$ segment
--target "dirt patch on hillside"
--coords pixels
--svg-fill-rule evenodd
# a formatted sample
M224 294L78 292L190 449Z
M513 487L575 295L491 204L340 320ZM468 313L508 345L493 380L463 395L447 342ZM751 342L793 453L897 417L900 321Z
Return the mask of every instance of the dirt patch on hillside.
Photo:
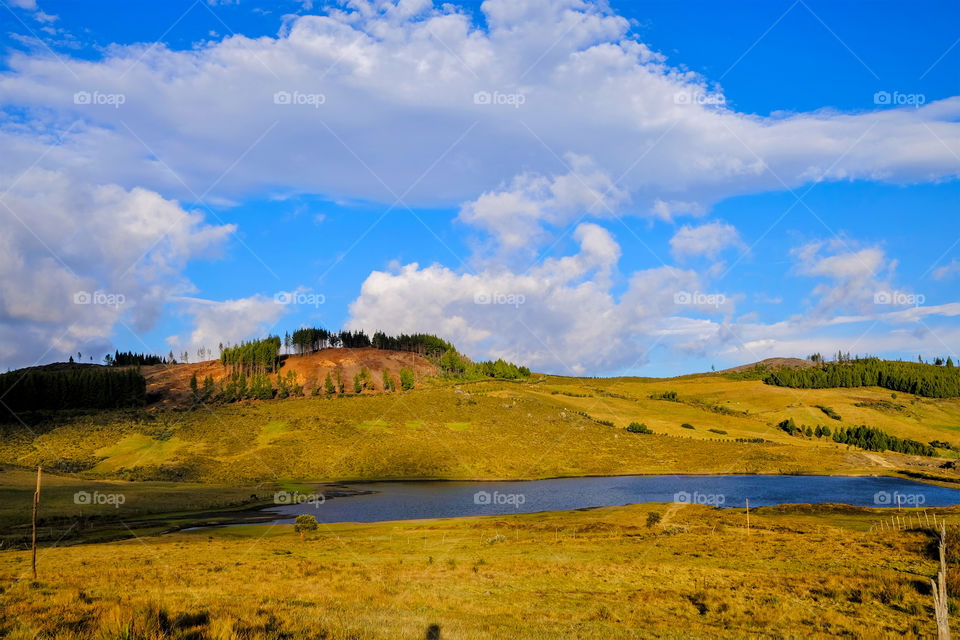
M329 372L335 383L338 366L348 393L352 392L352 378L365 367L370 371L375 393L382 391L384 369L399 383L399 372L401 368L413 368L417 380L437 373L437 368L428 360L413 353L364 348L357 349L338 348L322 350L312 354L282 356L279 372L283 374L291 370L296 371L303 386L305 394L309 395L316 384L322 386ZM229 369L222 366L218 359L198 363L148 366L141 368L147 383L147 393L158 400L152 405L166 408L190 405L190 379L195 373L200 385L209 374L219 386L220 381L229 375Z

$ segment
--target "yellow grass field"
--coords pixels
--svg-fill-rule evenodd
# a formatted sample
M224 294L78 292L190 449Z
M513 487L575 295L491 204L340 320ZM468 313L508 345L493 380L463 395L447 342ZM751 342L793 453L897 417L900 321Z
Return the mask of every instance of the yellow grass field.
M960 401L921 398L877 388L796 390L713 374L669 379L583 379L536 375L528 381L452 382L424 377L413 391L180 408L163 405L142 410L63 414L3 426L0 449L0 637L65 639L312 638L523 638L928 637L935 633L928 584L936 569L929 530L875 531L884 510L819 507L764 508L751 512L749 533L744 511L685 505L643 505L513 516L322 526L302 540L287 525L248 525L180 531L189 525L230 522L240 510L270 503L274 490L309 492L319 482L432 479L479 480L634 474L848 474L899 475L952 485L960 482L954 447L960 448ZM789 435L775 425L786 418L810 427L870 425L896 437L942 443L935 458L866 451L821 438ZM35 584L28 575L30 502L37 464L45 465L40 531L40 576ZM124 505L76 503L77 492L123 495ZM653 435L626 432L630 422L646 423ZM960 522L960 509L937 509L940 515ZM953 567L951 583L960 590L960 569Z
M721 510L689 505L640 505L569 512L427 521L324 525L301 540L288 525L230 527L112 543L41 550L38 582L30 580L28 551L0 553L0 634L15 638L230 638L421 639L434 624L443 639L664 638L759 637L930 637L935 634L928 578L937 571L928 530L869 532L880 516L880 509L762 509L751 514L749 532L744 510ZM662 515L661 522L647 526L650 511Z

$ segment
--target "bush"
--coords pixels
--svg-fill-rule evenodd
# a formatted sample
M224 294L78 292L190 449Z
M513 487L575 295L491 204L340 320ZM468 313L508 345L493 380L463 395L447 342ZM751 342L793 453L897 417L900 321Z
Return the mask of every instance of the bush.
M729 432L719 429L712 428L707 430L709 431L716 434L725 435Z
M661 522L662 517L659 512L648 512L646 522L646 527L651 527Z
M790 435L795 435L803 430L799 427L797 427L793 419L789 417L789 419L781 421L777 426L784 431Z
M400 368L400 381L402 390L407 391L413 389L415 384L414 370L406 368Z
M305 533L308 532L316 531L318 527L318 523L316 519L313 515L305 514L301 514L296 517L294 525L294 532L299 533L301 538L303 538Z
M635 422L632 422L626 427L626 431L633 433L644 434L652 434L653 432L644 424L639 423Z
M683 423L681 426L681 428L689 429L691 430L695 430L695 427L692 425L688 423Z
M842 419L840 415L836 411L829 407L821 405L814 405L818 408L825 414L829 417L833 419L838 421Z
M674 391L667 391L657 394L653 394L649 397L652 399L659 400L663 400L677 402L679 401L677 393Z

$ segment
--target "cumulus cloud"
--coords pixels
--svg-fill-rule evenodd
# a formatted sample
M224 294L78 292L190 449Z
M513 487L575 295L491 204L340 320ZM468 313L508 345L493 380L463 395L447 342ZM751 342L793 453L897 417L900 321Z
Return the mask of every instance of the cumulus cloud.
M245 298L217 301L195 298L181 298L176 300L185 314L193 317L193 328L188 337L175 336L167 340L179 346L187 346L191 351L199 347L215 348L219 344L235 344L252 337L264 337L271 331L275 331L275 325L289 310L287 306L270 297L256 295Z
M35 168L17 177L0 175L0 182L6 190L0 201L0 223L5 231L0 237L0 324L3 334L0 361L9 364L33 364L36 360L61 358L80 349L100 352L108 348L114 328L121 322L135 332L150 330L170 296L192 288L181 272L189 260L213 256L232 229L232 225L207 225L202 214L185 210L178 203L143 188L125 189L115 184L93 185L73 178L69 173Z
M459 216L461 220L491 233L500 248L507 251L529 248L531 242L545 233L544 225L557 226L588 217L611 217L628 196L615 185L609 176L600 170L587 158L569 154L567 158L571 168L570 172L550 178L526 173L515 177L508 188L487 192L461 207Z
M699 300L678 299L677 293L702 289L700 278L694 271L663 267L633 273L627 291L618 297L613 293L610 277L620 257L620 248L608 230L591 223L581 223L574 232L580 250L572 255L550 259L525 274L493 269L472 273L458 273L440 265L408 264L391 273L374 271L363 284L360 295L351 305L349 327L372 330L389 325L403 331L433 331L450 338L466 352L513 359L546 370L576 374L599 370L613 370L644 363L654 340L643 334L676 310L721 314L730 309L725 300L722 307Z
M892 289L888 276L896 264L887 261L884 251L876 246L859 248L842 239L836 239L830 242L814 241L793 249L792 254L796 261L796 270L800 274L817 278L823 281L813 289L812 294L816 299L815 311L821 314L834 313L839 311L876 312L876 295Z
M7 106L51 115L37 124L45 134L78 119L84 124L71 131L58 154L97 183L138 184L184 197L187 189L233 200L264 189L299 191L393 203L399 196L409 205L454 205L488 195L463 214L502 232L502 213L515 207L529 232L537 215L569 220L569 198L587 210L593 193L612 185L630 199L631 213L662 217L701 212L722 197L825 180L871 179L903 183L957 176L955 150L960 144L960 97L911 108L852 114L829 112L761 117L677 96L723 95L700 77L672 64L631 35L628 21L603 4L576 0L489 0L482 5L485 26L452 5L426 2L350 2L347 8L291 18L277 37L230 36L183 52L146 44L111 47L99 61L14 53L0 81ZM541 177L583 173L566 154L592 158L596 181L565 180L578 193L551 193L565 182ZM35 143L37 131L8 126L9 133ZM109 166L88 160L102 154L120 160ZM505 241L519 241L519 235L505 234ZM124 96L118 107L110 96Z
M744 247L738 232L734 226L719 222L713 222L695 227L688 225L683 226L670 240L671 252L674 256L680 259L687 257L703 256L714 259L724 250L731 247Z

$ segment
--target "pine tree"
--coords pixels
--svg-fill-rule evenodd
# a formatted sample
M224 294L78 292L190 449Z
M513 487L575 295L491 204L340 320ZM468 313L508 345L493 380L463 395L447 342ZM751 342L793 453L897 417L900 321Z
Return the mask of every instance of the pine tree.
M215 392L215 385L214 381L213 376L208 374L204 379L203 388L203 397L204 401L212 399Z
M325 381L324 386L324 390L327 396L331 396L335 394L336 390L329 372L327 372Z

